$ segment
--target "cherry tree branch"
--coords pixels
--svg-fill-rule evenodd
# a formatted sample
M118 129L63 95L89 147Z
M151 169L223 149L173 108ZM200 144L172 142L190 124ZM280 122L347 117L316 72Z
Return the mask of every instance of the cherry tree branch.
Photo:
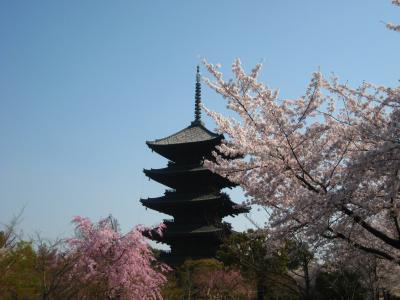
M337 238L344 240L356 248L357 248L366 252L369 253L373 254L385 259L392 261L396 261L395 257L394 257L383 251L370 247L365 246L358 243L352 240L346 236L342 233L332 230L334 229L328 228L327 230L331 232L334 235L323 234L323 237L331 240ZM396 263L400 265L400 262L396 262Z
M400 249L400 239L395 239L391 238L385 234L381 231L373 227L362 219L361 217L355 214L352 210L348 209L345 205L341 205L340 207L342 212L343 212L350 217L358 224L376 237L384 242L389 245L397 249Z

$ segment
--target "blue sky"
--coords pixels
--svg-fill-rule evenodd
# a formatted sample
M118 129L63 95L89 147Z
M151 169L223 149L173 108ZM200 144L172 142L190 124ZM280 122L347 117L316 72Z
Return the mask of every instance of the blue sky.
M312 72L319 68L326 75L333 71L343 80L358 85L364 80L392 86L399 83L400 34L386 30L382 21L400 21L400 8L393 7L388 0L377 0L231 1L127 1L74 1L34 1L2 0L0 7L0 222L7 222L25 206L20 228L28 235L38 232L50 238L72 234L70 221L74 215L87 216L95 220L113 213L125 230L138 223L152 225L167 217L140 206L139 198L160 196L165 187L146 179L141 169L163 167L167 161L148 150L144 141L166 136L188 125L193 117L195 66L204 58L221 65L229 77L229 66L237 56L249 70L256 63L264 61L262 80L280 89L282 97L297 97L303 93ZM203 86L203 103L217 111L226 112L223 99ZM242 217L231 222L239 230L250 227L250 223ZM255 214L256 222L263 223L263 214ZM238 202L242 196L239 190L232 194ZM213 130L214 125L208 118L205 123Z

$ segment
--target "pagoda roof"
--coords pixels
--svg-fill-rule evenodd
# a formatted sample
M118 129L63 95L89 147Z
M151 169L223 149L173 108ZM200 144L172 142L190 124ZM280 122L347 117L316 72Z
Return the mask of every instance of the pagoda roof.
M228 195L224 193L220 194L211 193L205 194L198 194L182 193L166 192L165 196L153 198L141 199L141 203L146 207L171 215L178 214L183 209L187 209L191 206L194 207L198 207L198 205L212 205L217 210L221 212L221 216L231 215L231 216L239 214L243 212L248 212L249 208L244 206L238 205L232 201L230 199Z
M166 229L161 236L154 230L144 234L149 238L157 241L164 242L171 239L178 237L190 236L207 235L211 235L217 234L223 232L223 228L216 227L213 225L208 225L196 226L196 224L190 224L184 225L171 223L173 224L168 224Z
M144 169L144 173L147 175L152 173L155 174L170 174L183 173L204 172L212 172L203 166L199 164L179 165L170 164L168 167L155 169L151 168L152 169Z
M144 169L143 171L145 175L154 180L162 184L174 189L179 188L192 189L196 187L212 184L217 187L221 188L226 187L232 187L236 186L236 184L221 176L215 173L213 173L208 169L201 165L197 164L192 164L188 165L170 165L166 168L154 169Z
M163 146L183 144L192 143L196 143L217 140L221 140L223 137L223 135L215 133L209 130L204 126L202 122L198 121L198 122L194 121L191 125L171 135L164 138L153 140L155 141L147 141L146 143L151 149L153 145L154 146Z
M211 193L207 194L191 194L189 193L179 194L171 192L166 192L165 196L157 197L153 198L141 199L142 203L143 202L155 204L161 203L159 204L170 203L175 203L179 204L180 203L195 202L199 202L217 199L219 199L223 196L221 195Z

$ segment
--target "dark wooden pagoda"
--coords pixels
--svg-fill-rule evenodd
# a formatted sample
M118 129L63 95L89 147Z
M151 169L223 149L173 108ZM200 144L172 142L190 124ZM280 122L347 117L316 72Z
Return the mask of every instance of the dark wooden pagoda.
M240 207L230 200L229 196L220 190L226 187L234 187L233 183L222 177L210 171L203 166L204 159L212 159L212 152L216 145L220 144L224 136L207 130L201 120L201 89L199 67L197 67L195 94L195 118L191 125L178 132L167 137L146 143L151 149L169 160L167 168L144 170L146 176L170 188L162 197L143 199L139 200L144 206L172 216L172 220L164 220L166 228L161 236L154 232L149 237L154 240L170 245L171 251L163 254L162 259L171 265L176 266L188 258L192 259L214 257L223 237L230 233L230 225L221 221L227 215L233 216L249 210L244 207Z

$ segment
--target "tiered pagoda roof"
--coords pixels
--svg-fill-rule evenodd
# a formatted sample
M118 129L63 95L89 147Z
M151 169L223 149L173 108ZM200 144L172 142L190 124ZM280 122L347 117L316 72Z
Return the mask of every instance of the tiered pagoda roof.
M224 236L230 233L230 226L222 222L222 218L229 215L233 216L248 211L247 207L239 206L232 202L227 194L221 193L221 189L236 186L231 181L210 171L203 166L204 159L212 159L212 151L220 144L224 137L207 129L201 121L201 92L199 68L197 68L195 98L195 120L187 127L171 135L161 139L146 142L149 148L168 159L169 163L166 168L144 170L146 176L172 189L165 192L164 196L139 200L144 206L172 216L174 220L165 220L166 229L162 236L152 233L149 237L157 241L169 244L172 252L163 258L168 262L173 265L178 264L187 258L194 258L213 257Z
M191 123L191 125L176 133L164 138L153 141L147 141L146 144L154 151L172 161L191 161L200 159L203 157L195 157L198 155L203 155L208 152L209 149L213 149L216 145L220 144L223 138L223 135L217 134L208 130L201 121Z
M199 164L181 165L170 164L170 166L160 169L156 169L144 170L144 173L150 178L173 189L195 190L200 188L205 185L214 185L216 188L221 189L227 187L231 187L236 186L232 182L214 173L212 173L206 168Z
M187 193L181 194L173 192L166 192L164 196L160 197L143 199L141 201L143 205L151 209L173 216L179 211L186 211L192 210L199 211L199 208L213 209L221 218L228 215L234 216L247 211L246 209L231 201L228 195L224 193L211 193L204 194L192 193Z
M191 125L167 137L153 141L146 142L150 148L154 149L167 145L185 144L192 143L206 142L215 141L215 140L220 141L222 135L213 132L208 130L201 122L192 122Z

